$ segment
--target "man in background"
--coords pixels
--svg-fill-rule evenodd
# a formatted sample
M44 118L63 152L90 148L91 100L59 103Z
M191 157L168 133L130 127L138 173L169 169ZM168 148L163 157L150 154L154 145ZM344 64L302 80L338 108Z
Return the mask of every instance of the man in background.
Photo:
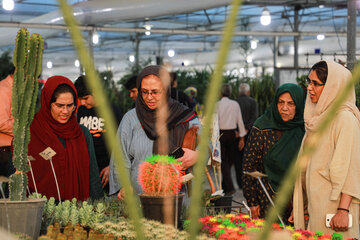
M104 134L106 134L106 125L105 120L95 111L96 105L97 107L96 101L93 95L88 88L86 84L85 76L80 76L75 82L74 84L78 93L78 97L81 105L78 109L77 114L77 118L78 122L88 128L92 135L96 157L103 189L107 194L109 191L109 187L108 183L109 179L109 164L111 152L107 147L105 143ZM118 125L120 122L122 117L122 113L116 106L111 106Z
M176 100L186 106L190 108L192 108L189 97L183 92L177 89L178 84L177 80L177 76L176 72L172 72L170 73L171 81L171 98L175 99Z
M222 187L226 195L232 195L235 191L231 176L231 167L234 162L239 160L236 157L236 149L238 148L241 150L244 146L244 136L246 135L246 131L244 125L241 112L239 105L236 101L229 99L233 90L229 84L224 84L222 88L222 97L218 104L218 114L220 133L221 161L222 183ZM237 136L240 136L240 139L237 139Z
M243 120L247 133L244 137L244 140L245 146L251 129L254 123L258 116L258 108L256 100L251 97L250 96L250 86L246 83L242 83L239 87L239 96L237 100L237 101L240 106L241 111ZM244 147L243 149L238 151L238 156L239 156L235 162L235 166L237 185L238 183L239 188L242 188L242 172L243 174L242 166L243 160L242 162L244 151Z
M12 67L8 76L4 79L0 81L0 176L8 176L8 162L11 157L10 147L13 137L13 127L14 119L12 113L12 95L13 79L13 75L16 67Z
M135 103L138 93L138 89L136 87L136 82L137 76L133 76L129 78L124 85L127 90L128 90L130 97L131 98L132 98Z

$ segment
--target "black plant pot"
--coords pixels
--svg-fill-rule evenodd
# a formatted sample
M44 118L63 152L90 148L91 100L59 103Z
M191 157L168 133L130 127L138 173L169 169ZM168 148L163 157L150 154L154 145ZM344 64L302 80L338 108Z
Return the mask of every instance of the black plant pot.
M181 222L180 221L180 217L183 197L185 195L183 194L167 196L152 196L141 194L143 195L139 195L144 215L145 218L158 221L163 223L167 223L171 224L175 226L176 202L177 204L177 223ZM168 212L169 217L165 222L165 216L164 212L165 208L172 211Z
M221 210L227 213L231 213L232 200L233 196L231 195L227 196L226 194L226 196L222 196L219 198L212 200L209 201L215 205L213 206L218 206L214 208L214 209L216 213L220 212Z

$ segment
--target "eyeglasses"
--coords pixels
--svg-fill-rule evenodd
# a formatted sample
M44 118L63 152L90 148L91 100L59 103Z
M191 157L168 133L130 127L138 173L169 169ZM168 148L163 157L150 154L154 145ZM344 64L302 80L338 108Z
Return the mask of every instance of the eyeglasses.
M76 105L75 107L74 103L70 104L62 104L54 102L55 103L52 103L54 107L58 110L60 110L65 111L63 110L71 111L71 112L75 110L76 109Z
M317 82L313 80L310 80L307 76L306 80L307 86L310 85L312 85L314 87L324 86L326 84L322 84Z
M141 91L143 98L145 98L149 96L150 95L155 98L157 98L162 92L161 90L157 89L152 90L150 91L145 89L141 89Z

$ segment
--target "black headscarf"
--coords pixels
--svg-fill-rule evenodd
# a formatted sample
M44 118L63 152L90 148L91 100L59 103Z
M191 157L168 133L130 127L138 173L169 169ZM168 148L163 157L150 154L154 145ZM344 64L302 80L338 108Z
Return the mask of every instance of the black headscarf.
M189 126L189 121L196 117L195 111L183 105L170 97L170 85L167 90L167 98L169 114L167 121L167 125L169 138L169 154L177 148L175 147L180 147L182 144L186 130L188 130ZM144 68L137 78L136 85L139 94L136 100L136 110L137 116L146 134L149 139L154 140L153 151L154 154L157 154L158 148L158 136L156 132L156 109L150 109L146 104L142 97L141 90L141 83L143 78L149 75L154 75L160 78L160 69L162 69L165 73L169 74L165 69L160 66L152 65Z

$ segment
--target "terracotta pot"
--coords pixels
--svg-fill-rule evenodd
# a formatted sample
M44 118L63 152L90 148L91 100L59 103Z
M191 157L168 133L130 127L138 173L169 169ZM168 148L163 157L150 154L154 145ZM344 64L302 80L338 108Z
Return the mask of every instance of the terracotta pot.
M184 194L165 196L151 196L143 194L139 195L144 215L145 218L153 220L159 221L166 224L171 224L177 226L180 221L180 216L183 198ZM177 203L177 219L175 218L176 212L176 201ZM167 214L163 213L167 212ZM177 197L177 202L176 200Z
M0 226L6 230L10 230L10 232L15 233L19 232L27 235L36 240L39 236L42 218L43 209L46 199L29 199L25 201L9 201L9 199L0 199Z

